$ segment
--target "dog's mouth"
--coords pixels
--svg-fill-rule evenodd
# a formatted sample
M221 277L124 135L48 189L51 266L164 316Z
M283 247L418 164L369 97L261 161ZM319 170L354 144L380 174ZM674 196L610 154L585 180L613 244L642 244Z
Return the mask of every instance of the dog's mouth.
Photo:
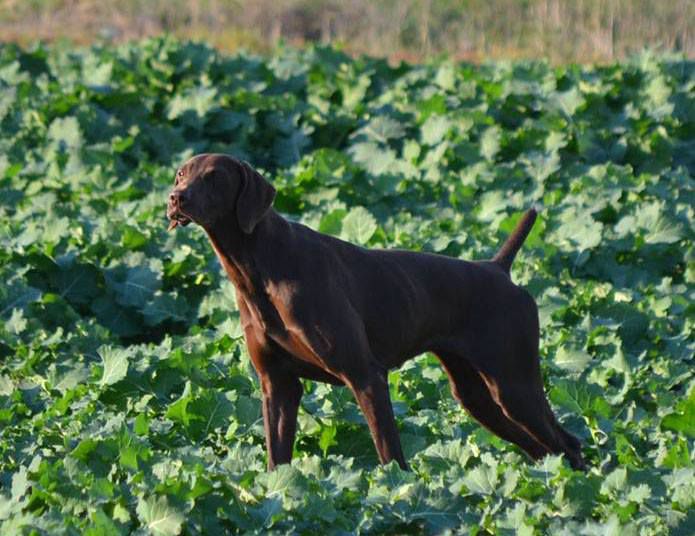
M178 226L185 226L191 223L193 220L181 212L177 211L168 215L169 221L169 225L167 230L170 231L174 229Z

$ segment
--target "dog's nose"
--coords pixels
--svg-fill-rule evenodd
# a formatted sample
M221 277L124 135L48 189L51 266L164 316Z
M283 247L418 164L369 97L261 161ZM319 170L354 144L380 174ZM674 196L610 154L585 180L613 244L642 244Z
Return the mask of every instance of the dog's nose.
M172 206L179 206L183 200L183 196L181 192L171 192L169 196L169 201Z

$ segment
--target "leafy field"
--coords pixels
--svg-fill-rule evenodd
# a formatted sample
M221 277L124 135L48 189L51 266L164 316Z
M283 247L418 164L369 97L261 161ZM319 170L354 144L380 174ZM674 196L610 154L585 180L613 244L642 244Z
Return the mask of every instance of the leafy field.
M332 49L285 50L272 57L222 56L202 45L152 40L112 49L0 48L0 534L219 534L227 532L329 533L612 534L694 534L695 528L695 342L693 336L695 116L695 65L682 59L645 54L617 66L552 68L542 62L390 67L381 60L351 59ZM589 472L573 472L559 456L532 465L517 448L481 429L452 399L444 373L434 356L422 356L391 375L391 388L403 444L414 471L379 466L368 431L348 390L306 382L294 463L266 474L259 390L242 341L233 290L199 227L166 234L165 203L177 163L202 150L230 153L252 162L278 189L276 208L289 217L370 247L400 247L474 259L490 257L523 211L534 203L543 208L538 222L515 264L513 278L527 287L540 305L542 362L549 397L564 426L582 439Z

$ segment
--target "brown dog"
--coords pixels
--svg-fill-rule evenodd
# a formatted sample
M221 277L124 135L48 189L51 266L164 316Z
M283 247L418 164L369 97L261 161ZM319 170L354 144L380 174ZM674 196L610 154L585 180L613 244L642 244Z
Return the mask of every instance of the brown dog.
M368 250L315 231L284 219L271 208L276 190L247 164L225 155L203 154L192 158L178 170L167 208L170 228L195 222L203 227L237 292L237 299L249 354L260 379L269 469L291 460L298 408L302 394L301 377L350 387L365 416L382 464L394 460L406 469L389 395L386 371L427 350L437 355L448 374L453 394L476 419L497 435L520 446L535 460L549 453L564 453L574 468L584 467L579 441L558 424L544 395L538 356L539 327L536 303L526 291L511 283L509 272L511 263L534 223L536 212L530 209L492 261L468 262L443 256L395 250Z

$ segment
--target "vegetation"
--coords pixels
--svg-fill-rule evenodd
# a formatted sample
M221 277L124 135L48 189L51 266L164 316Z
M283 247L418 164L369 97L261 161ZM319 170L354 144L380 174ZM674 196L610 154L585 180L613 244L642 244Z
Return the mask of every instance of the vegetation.
M326 0L256 0L249 2L234 0L32 0L0 0L0 34L4 40L32 42L38 38L50 40L63 37L82 43L90 43L97 39L121 41L168 32L182 37L202 39L227 51L242 48L271 52L281 39L294 44L307 42L340 43L349 51L399 59L417 60L444 53L456 59L478 60L487 58L546 57L555 62L578 61L611 61L648 47L680 51L692 58L695 53L695 3L687 0L658 1L652 0Z
M695 68L682 58L646 54L604 67L550 66L544 62L490 63L480 67L449 62L391 67L384 60L353 59L331 48L285 49L267 58L221 55L206 46L156 39L112 48L0 47L0 439L0 534L73 534L372 533L567 534L692 534L695 530L695 374L693 324L693 172L695 168ZM267 474L258 385L245 350L232 290L200 228L166 234L165 204L177 164L201 151L225 152L247 159L278 187L276 209L313 227L371 247L399 247L473 259L490 257L529 205L540 205L541 216L515 264L513 278L528 288L540 305L542 365L549 396L562 424L582 439L589 472L575 472L558 456L531 464L518 449L485 431L454 402L437 358L425 354L389 376L402 442L414 471L379 466L367 429L349 391L306 381L294 463Z

